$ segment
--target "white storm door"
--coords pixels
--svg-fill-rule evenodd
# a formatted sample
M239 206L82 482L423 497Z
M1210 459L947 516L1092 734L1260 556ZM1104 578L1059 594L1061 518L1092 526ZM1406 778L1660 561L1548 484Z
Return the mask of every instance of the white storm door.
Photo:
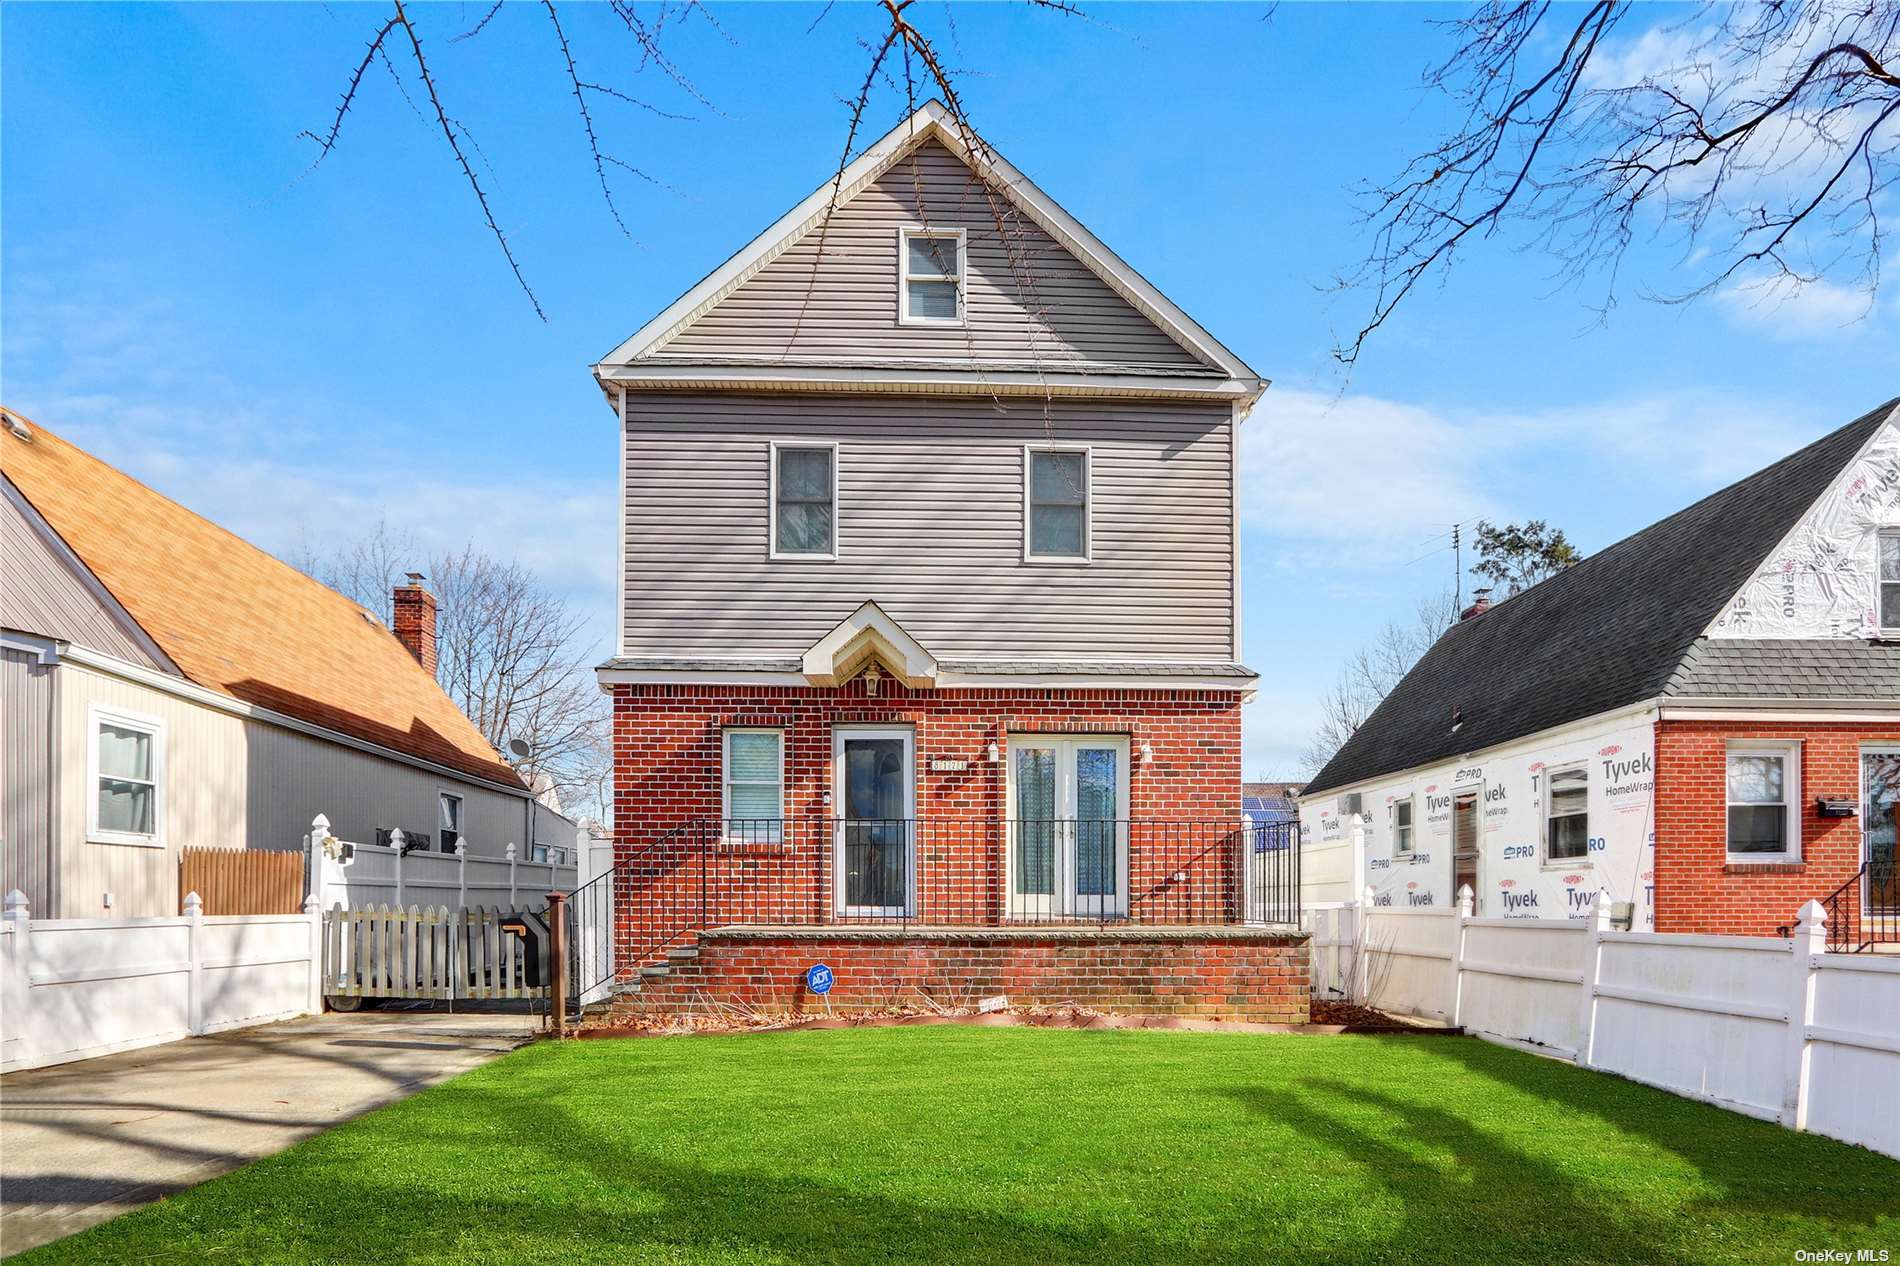
M902 729L836 729L834 743L837 818L834 851L837 861L836 891L838 915L848 918L878 919L905 918L910 912L914 875L914 752L912 731Z

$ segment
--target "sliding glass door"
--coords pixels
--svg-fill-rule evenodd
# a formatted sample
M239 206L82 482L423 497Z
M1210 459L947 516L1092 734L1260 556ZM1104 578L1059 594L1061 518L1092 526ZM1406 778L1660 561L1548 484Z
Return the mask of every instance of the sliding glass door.
M1019 734L1010 738L1009 873L1009 915L1016 918L1073 917L1100 918L1126 915L1128 908L1128 741L1118 737L1061 738Z

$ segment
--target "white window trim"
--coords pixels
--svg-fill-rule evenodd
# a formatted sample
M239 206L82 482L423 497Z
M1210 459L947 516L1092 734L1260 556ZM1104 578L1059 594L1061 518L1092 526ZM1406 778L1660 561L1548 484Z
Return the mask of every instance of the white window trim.
M1900 539L1900 526L1880 528L1876 534L1873 574L1874 582L1874 614L1878 635L1883 638L1900 638L1900 627L1886 626L1880 623L1882 608L1882 585L1896 582L1883 580L1880 568L1881 543L1888 539Z
M901 326L920 326L944 328L963 327L966 323L967 233L964 228L936 229L920 224L900 226L896 231L898 278L896 305L897 323ZM954 239L956 243L955 273L952 278L918 278L928 284L953 285L956 300L956 316L952 318L913 317L908 311L908 293L910 282L908 241L917 237L943 240Z
M840 444L834 440L811 440L785 439L769 441L768 486L768 557L775 561L808 562L830 562L839 559L842 522L839 501L840 473ZM832 540L830 553L796 552L780 552L778 540L777 492L780 454L783 449L799 450L828 449L831 454L831 476Z
M1093 509L1094 501L1092 484L1093 464L1092 445L1043 442L1024 445L1022 464L1022 559L1025 564L1079 566L1093 562ZM1080 453L1083 458L1083 552L1079 555L1055 555L1037 554L1032 551L1033 487L1033 454L1038 453Z
M88 746L87 817L87 839L89 843L157 848L165 848L165 723L159 718L95 704L88 708L87 742ZM99 747L100 727L104 722L148 733L152 740L153 821L154 831L149 835L100 828L98 817L98 793L100 776Z
M773 816L782 822L785 817L785 784L786 744L785 731L782 727L768 726L732 726L722 728L720 741L721 751L719 782L721 797L721 835L727 833L724 825L735 818L731 811L729 791L731 783L727 773L730 763L729 737L736 734L772 734L778 740L778 812Z
M444 796L457 800L458 805L456 833L458 837L457 844L466 846L468 835L466 828L467 810L466 796L460 791L438 786L437 791L438 799L436 819L437 823L431 848L427 851L450 856L454 856L454 849L447 850L446 855L441 848L441 801Z
M1724 852L1726 864L1736 866L1760 865L1765 866L1799 864L1803 861L1801 831L1803 812L1801 785L1802 741L1795 739L1728 740L1724 749L1723 783L1724 789ZM1786 851L1775 853L1735 853L1728 850L1728 811L1732 804L1727 791L1727 773L1729 757L1735 753L1778 754L1784 757L1784 800L1787 816Z
M1388 805L1389 826L1392 836L1392 852L1394 856L1411 854L1416 851L1418 824L1415 796L1409 795L1396 798ZM1407 842L1401 847L1400 827L1397 821L1397 811L1400 805L1407 806L1410 811L1410 821L1404 829L1410 833L1406 838Z
M1590 778L1588 761L1574 761L1555 766L1547 766L1543 771L1543 802L1540 808L1543 843L1541 863L1545 869L1572 869L1594 865L1594 860L1589 849L1590 829L1589 790ZM1586 831L1585 852L1581 857L1556 859L1551 852L1552 838L1551 825L1555 798L1554 783L1556 775L1581 771L1585 778L1585 811Z

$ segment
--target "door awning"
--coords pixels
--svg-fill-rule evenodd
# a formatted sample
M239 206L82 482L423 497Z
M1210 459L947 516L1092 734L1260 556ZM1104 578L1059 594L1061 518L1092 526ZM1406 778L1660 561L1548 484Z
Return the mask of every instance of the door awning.
M873 601L868 600L805 651L802 658L802 673L812 685L833 686L845 683L875 661L883 671L912 688L935 687L939 672L937 660Z

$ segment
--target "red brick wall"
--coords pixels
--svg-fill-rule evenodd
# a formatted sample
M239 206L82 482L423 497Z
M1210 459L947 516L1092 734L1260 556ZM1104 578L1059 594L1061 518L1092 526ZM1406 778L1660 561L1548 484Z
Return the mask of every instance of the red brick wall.
M825 1003L805 989L804 974L813 963L823 962L835 972L829 1002L836 1013L918 1009L928 999L941 1006L971 1008L983 997L1002 995L1015 1007L1081 1006L1114 1013L1304 1023L1309 1019L1310 971L1306 938L1298 934L1269 934L1243 929L1211 929L1172 935L1138 932L1115 934L1010 931L902 934L708 932L699 937L697 958L678 959L668 975L626 1000L630 1008L665 1012L713 1009L716 1004L744 1006L771 1013L822 1013Z
M833 728L839 724L909 726L916 736L917 896L922 917L934 923L992 922L1004 905L1005 776L1010 732L1118 734L1130 739L1130 817L1179 825L1172 830L1146 826L1130 848L1131 892L1144 895L1144 917L1166 916L1175 894L1188 894L1171 917L1210 913L1194 906L1229 898L1197 870L1188 884L1170 884L1171 868L1240 821L1240 700L1235 692L1179 690L1038 689L909 690L886 679L872 697L862 678L837 688L682 685L614 686L616 857L631 863L617 892L621 962L648 961L691 931L704 892L711 922L811 923L825 918L832 899L831 852ZM782 846L735 843L706 851L702 832L665 836L681 823L719 819L722 731L733 726L770 726L786 731L785 806L788 838ZM960 772L931 772L929 762L943 756L969 763ZM1227 853L1209 853L1192 865L1202 871L1224 865ZM1001 748L999 763L985 759L991 741ZM1152 760L1139 759L1144 743L1152 749Z
M1657 725L1655 904L1657 932L1772 936L1780 925L1791 925L1802 902L1831 894L1857 871L1861 863L1860 818L1822 818L1813 809L1816 797L1859 799L1859 744L1864 741L1900 742L1900 723L1782 723L1666 720ZM1800 739L1801 862L1783 866L1732 866L1726 862L1726 743L1739 739Z

